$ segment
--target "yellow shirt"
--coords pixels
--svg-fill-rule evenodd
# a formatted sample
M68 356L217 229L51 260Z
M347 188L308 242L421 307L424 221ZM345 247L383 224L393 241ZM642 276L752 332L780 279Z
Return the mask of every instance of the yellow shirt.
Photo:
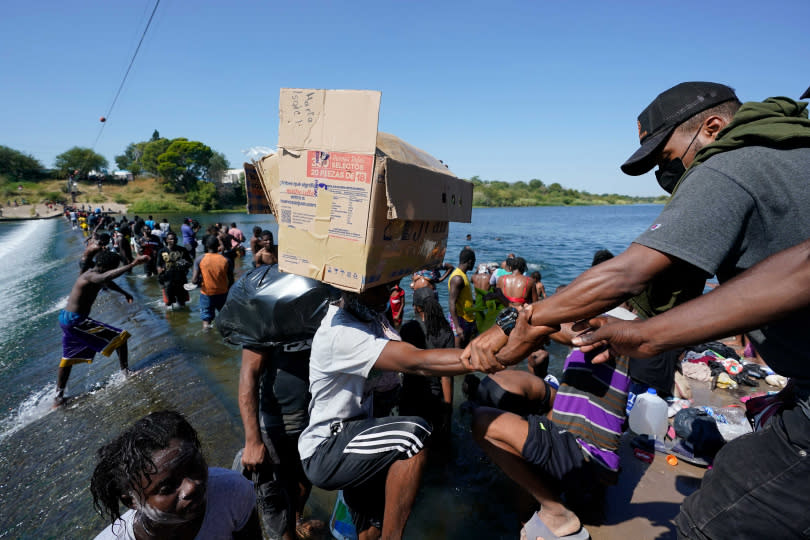
M453 277L460 276L464 283L464 287L460 292L455 304L456 310L456 314L468 322L472 322L476 319L471 311L473 303L472 289L466 273L458 268L455 268L448 278L448 291L450 288Z

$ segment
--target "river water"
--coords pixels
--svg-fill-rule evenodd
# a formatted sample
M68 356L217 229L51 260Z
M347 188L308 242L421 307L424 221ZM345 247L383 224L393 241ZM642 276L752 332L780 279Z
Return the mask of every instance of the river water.
M199 432L209 464L228 467L244 440L237 402L240 349L224 344L217 331L203 332L197 310L199 293L193 290L189 310L168 312L161 302L159 285L154 278L145 278L141 266L116 281L136 298L129 306L118 293L102 292L93 308L92 317L130 331L130 367L138 372L125 381L117 374L117 359L97 355L94 363L75 366L65 395L76 397L59 410L50 410L61 346L61 332L56 321L77 275L84 237L61 218L46 220L0 223L0 538L90 538L105 525L93 509L89 486L97 448L138 418L153 410L174 409L184 413ZM540 270L548 293L588 268L594 251L604 248L619 253L654 220L662 207L651 205L597 207L551 207L474 209L472 224L451 223L447 260L455 264L461 247L469 244L476 252L478 262L501 261L510 251L528 260L530 270ZM453 428L453 450L448 463L431 464L405 534L408 539L516 538L519 490L490 464L469 437L469 415L457 408ZM248 237L254 224L278 232L272 216L250 216L242 214L194 215L202 224L236 222ZM314 517L327 520L335 495L315 489L309 507ZM557 375L566 351L552 345L551 371ZM447 306L447 287L439 287L442 306ZM176 231L183 216L168 216ZM238 273L248 269L249 258L239 261ZM408 306L411 297L407 279L403 281ZM456 404L461 403L460 383L456 383Z

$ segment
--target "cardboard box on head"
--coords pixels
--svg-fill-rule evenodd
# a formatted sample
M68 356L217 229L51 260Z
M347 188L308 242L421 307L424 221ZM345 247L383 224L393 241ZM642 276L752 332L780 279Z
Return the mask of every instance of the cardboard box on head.
M453 175L442 162L392 135L377 132L381 93L374 91L282 89L280 94L279 153L261 158L257 163L257 169L279 224L279 270L322 280L342 289L357 292L402 278L418 269L443 262L446 251L449 221L470 222L473 196L473 184Z

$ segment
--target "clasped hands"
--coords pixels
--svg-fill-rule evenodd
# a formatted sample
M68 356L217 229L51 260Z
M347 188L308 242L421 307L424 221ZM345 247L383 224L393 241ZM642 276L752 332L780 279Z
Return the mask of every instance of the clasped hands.
M469 369L489 373L500 371L511 365L520 361L536 349L542 338L559 330L559 326L535 326L531 324L533 305L525 305L520 311L517 321L508 337L499 326L495 325L473 340L462 353L461 358L462 363Z

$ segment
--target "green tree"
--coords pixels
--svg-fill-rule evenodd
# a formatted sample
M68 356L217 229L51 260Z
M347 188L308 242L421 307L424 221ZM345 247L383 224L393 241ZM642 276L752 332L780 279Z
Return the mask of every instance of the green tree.
M212 156L209 161L207 172L207 179L213 181L217 182L221 181L224 175L225 171L227 171L230 165L223 153L219 152L213 151Z
M79 178L86 177L90 171L106 169L108 165L107 159L88 148L83 148L76 146L55 157L55 165L63 174L67 174L71 171L78 170Z
M141 160L147 142L141 142L137 143L130 143L127 147L122 155L115 156L115 161L119 169L127 170L136 175L143 171Z
M212 183L208 182L199 182L193 190L189 191L186 200L191 204L199 206L200 210L206 211L216 209L218 202L216 186Z
M183 137L173 140L164 153L160 154L157 158L159 174L166 179L168 183L174 186L175 191L189 192L194 189L198 181L207 177L209 164L213 156L213 151L206 145L198 141L189 141Z
M38 178L42 175L43 168L40 162L33 157L29 155L5 146L0 145L0 174L5 176L12 181L27 180Z
M165 138L161 138L156 140L147 142L144 147L140 162L141 160L142 169L153 174L160 174L158 170L158 157L162 154L166 152L171 143L172 142Z
M157 129L155 129L151 137L150 141L156 141L160 139L161 138L159 133Z

